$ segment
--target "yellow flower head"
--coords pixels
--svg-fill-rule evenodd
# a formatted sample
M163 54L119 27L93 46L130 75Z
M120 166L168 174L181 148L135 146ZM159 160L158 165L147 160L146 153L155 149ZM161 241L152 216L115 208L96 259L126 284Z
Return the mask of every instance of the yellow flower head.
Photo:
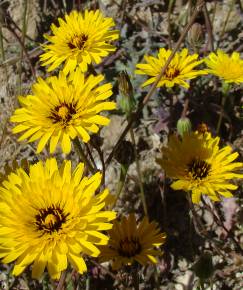
M234 83L238 84L243 83L243 60L241 59L240 58L240 54L236 52L233 52L231 56L228 55L221 50L217 50L216 54L213 52L209 54L208 58L205 59L205 63L206 63L209 69L207 71L212 74L217 76L222 79L227 83Z
M95 76L91 75L86 79L83 73L78 69L67 77L61 71L58 77L50 77L45 80L39 78L32 88L34 95L29 95L19 98L22 108L16 109L10 121L19 123L13 130L14 133L25 132L19 139L19 141L26 139L31 142L39 139L37 150L38 153L42 151L49 139L50 141L50 152L53 153L59 141L64 153L69 153L71 149L71 140L78 136L85 142L89 141L90 137L88 132L97 133L99 129L98 125L108 125L109 119L98 114L104 110L112 110L116 107L114 102L105 102L106 99L112 95L111 86L109 83L98 86L98 84L105 78L101 75Z
M87 65L94 63L99 64L103 57L107 56L110 52L115 51L115 47L109 43L110 41L118 39L119 35L118 30L110 30L115 24L112 18L104 17L99 10L93 11L85 10L83 14L73 10L69 15L65 15L65 20L59 18L59 27L52 24L51 29L53 33L51 36L45 35L45 38L51 43L49 44L43 45L44 52L40 57L43 66L50 65L47 71L51 71L60 66L60 64L65 63L63 72L66 74L73 71L78 65L84 73L87 71Z
M156 222L149 222L146 216L139 224L136 221L134 214L130 214L127 218L123 217L121 221L122 222L114 221L112 229L108 231L110 237L109 241L107 245L99 247L101 251L100 257L101 261L107 261L112 260L113 262L112 266L114 270L118 269L124 265L129 265L136 261L143 265L144 265L148 262L157 263L155 256L161 255L163 253L159 250L154 249L155 246L159 246L164 244L166 237L166 233L161 233Z
M19 276L27 266L33 263L32 270L32 278L40 278L46 266L50 275L53 279L59 279L61 271L66 269L69 262L80 274L87 270L82 254L86 254L97 258L100 252L96 245L105 245L109 238L99 231L111 229L112 224L108 222L115 218L115 212L109 211L102 211L105 205L105 199L109 193L107 189L100 193L95 195L101 181L101 174L97 173L90 177L82 177L84 165L80 163L72 173L70 161L65 161L59 170L55 159L48 159L45 163L41 162L31 165L27 174L21 167L10 173L0 188L0 255L3 263L16 262L12 273Z
M219 147L219 137L213 138L210 133L206 133L202 134L197 132L191 132L193 133L183 135L182 139L176 135L172 135L169 139L167 146L162 148L162 159L158 159L158 162L166 172L169 177L176 179L171 186L174 190L183 190L191 193L193 203L199 203L202 194L208 195L213 201L218 201L222 197L232 197L230 190L236 190L237 186L230 183L229 179L238 178L242 178L243 174L238 174L233 172L243 167L243 163L237 162L232 162L238 157L238 153L231 153L233 149L229 146L226 146L221 149Z
M204 61L198 61L198 54L188 55L188 49L183 49L180 53L176 53L165 72L157 86L158 87L166 86L167 87L172 87L175 85L179 85L185 88L189 88L189 84L185 81L188 80L193 79L200 75L206 74L205 70L195 70L193 69ZM168 49L160 48L158 55L158 58L151 56L146 56L144 57L147 64L136 64L137 69L134 73L146 75L151 76L148 80L143 83L143 87L148 85L154 82L160 73L162 69L170 55L171 55L172 51Z

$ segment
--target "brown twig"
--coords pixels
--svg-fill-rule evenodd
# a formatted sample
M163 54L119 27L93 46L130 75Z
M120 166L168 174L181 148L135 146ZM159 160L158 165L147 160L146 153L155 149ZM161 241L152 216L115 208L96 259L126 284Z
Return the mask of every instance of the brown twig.
M167 27L168 33L168 45L171 50L172 47L172 37L171 22L171 15L173 7L175 0L171 0L169 1L168 16L168 29Z
M56 288L56 290L63 290L64 288L64 286L66 278L67 272L65 271L63 271L59 280L58 284Z
M8 26L9 31L12 32L12 33L20 44L23 50L23 52L25 55L29 63L32 74L34 77L35 79L36 77L36 73L34 68L32 64L29 56L24 44L22 40L12 28Z
M203 11L206 27L208 35L208 41L207 46L209 45L210 51L213 51L214 49L214 45L213 30L212 25L207 8L206 3L204 3L203 6ZM205 49L208 50L207 48Z
M179 39L176 44L174 49L171 54L167 60L160 73L151 87L147 94L139 105L136 112L132 114L130 120L121 135L111 152L106 161L106 165L108 165L111 161L116 150L120 143L125 137L134 121L137 120L138 117L142 110L149 100L154 93L161 78L164 74L169 65L187 34L187 33L194 22L198 14L201 10L203 5L205 2L205 0L198 0L197 3L196 7L191 18L189 22L184 29Z
M189 97L186 97L184 104L183 110L181 114L181 118L185 118L188 110L189 104Z

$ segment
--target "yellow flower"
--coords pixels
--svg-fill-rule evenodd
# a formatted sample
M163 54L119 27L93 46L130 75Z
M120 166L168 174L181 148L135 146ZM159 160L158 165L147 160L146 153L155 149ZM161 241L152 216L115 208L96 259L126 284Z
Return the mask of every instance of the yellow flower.
M169 65L157 86L158 87L166 86L167 87L172 87L177 84L185 88L189 88L189 84L185 81L188 80L193 79L200 75L206 74L205 70L195 70L193 69L204 61L202 60L198 61L198 54L188 55L188 49L184 49L179 53L177 52L172 60ZM136 67L138 68L134 73L141 74L152 76L148 80L143 83L143 87L148 85L154 82L160 73L162 69L170 55L171 55L172 51L168 49L160 48L158 55L158 58L151 56L146 56L144 57L147 64L137 64Z
M4 264L14 262L13 275L20 275L27 266L33 263L32 270L32 278L39 278L47 266L50 276L54 279L58 279L62 271L66 269L69 263L80 273L86 272L87 268L82 255L86 254L97 258L100 252L96 245L105 245L109 238L100 232L111 228L112 224L108 222L115 218L115 212L109 211L102 211L105 205L105 199L109 193L107 189L100 193L95 195L101 181L101 174L97 173L90 177L82 177L84 164L80 163L73 172L70 161L64 161L59 170L55 159L48 159L44 164L42 161L30 166L28 174L21 167L10 173L0 188L0 255Z
M169 139L167 147L162 147L162 159L158 159L158 162L166 172L169 177L176 179L171 186L174 190L183 190L191 193L193 203L199 203L200 201L201 195L207 195L214 201L218 201L222 197L232 197L230 190L236 190L237 186L228 181L235 178L242 178L243 174L238 174L233 172L243 167L243 163L237 162L232 162L238 157L238 153L231 153L233 149L229 146L226 146L220 149L218 144L220 140L219 137L213 138L210 133L206 133L202 134L197 132L191 132L193 133L183 135L182 139L176 135L172 135Z
M74 71L78 65L84 73L87 71L87 65L94 63L99 64L103 57L107 56L110 52L115 51L115 47L109 43L110 41L118 39L119 35L118 30L110 30L115 24L112 18L104 17L99 10L93 11L84 10L86 11L82 14L76 11L72 11L69 15L65 15L65 20L59 18L59 27L52 24L51 28L53 35L51 36L45 35L45 38L51 43L42 46L45 52L39 57L43 66L50 65L47 71L52 71L58 67L63 63L65 63L63 70L65 74Z
M98 114L104 110L112 110L116 107L114 102L105 102L106 99L112 95L111 86L109 83L98 86L98 84L105 78L101 75L95 76L91 75L86 79L83 73L78 69L67 77L61 71L58 77L50 77L45 80L39 78L32 88L34 95L29 95L19 98L22 108L16 109L11 119L12 122L21 123L13 129L13 133L25 132L19 139L19 141L26 139L31 142L39 139L37 150L38 153L42 151L49 139L50 141L50 152L53 153L59 141L64 153L69 153L71 149L71 142L70 138L73 139L77 136L81 138L84 142L88 142L90 138L88 132L97 133L99 129L98 125L108 125L109 119Z
M118 269L124 265L129 265L136 261L143 265L144 265L148 262L157 263L155 256L161 255L163 253L159 250L154 249L155 246L159 246L164 244L166 237L166 233L161 233L156 222L149 222L146 216L139 224L136 221L134 214L130 214L127 218L123 217L121 221L122 222L114 221L112 229L108 231L110 238L108 244L105 246L100 246L99 249L101 250L100 259L102 261L106 261L113 260L112 266L114 270Z
M208 58L205 59L205 63L206 63L209 69L207 70L209 74L210 73L215 75L222 79L227 83L234 83L238 84L243 83L243 60L241 59L240 58L240 54L236 52L232 52L231 57L221 50L217 50L216 54L213 52L209 54Z

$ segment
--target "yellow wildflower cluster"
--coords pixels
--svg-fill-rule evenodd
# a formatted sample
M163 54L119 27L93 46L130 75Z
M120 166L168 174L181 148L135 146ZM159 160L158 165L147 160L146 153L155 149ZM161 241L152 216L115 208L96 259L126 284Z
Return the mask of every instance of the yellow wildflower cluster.
M86 255L92 257L100 257L100 261L112 260L114 269L137 262L144 266L147 262L157 263L156 257L163 253L158 247L165 243L166 233L161 233L158 224L145 217L138 222L133 213L111 223L116 217L115 211L106 209L110 197L108 189L100 190L102 175L98 172L88 177L84 175L84 163L79 163L73 171L70 161L64 160L60 167L54 157L26 167L16 167L1 177L0 196L0 256L5 264L15 261L13 275L20 275L28 265L32 265L32 276L39 279L46 268L53 279L59 279L61 274L70 264L81 274L87 270L85 261ZM84 13L73 11L63 19L59 18L59 27L53 24L51 28L53 35L45 35L48 44L43 45L44 53L39 57L43 66L48 66L47 71L51 72L61 67L56 76L50 76L44 79L40 78L32 85L32 94L18 97L21 107L15 110L10 121L16 124L12 133L21 134L18 140L38 141L37 153L42 152L48 143L50 154L55 153L57 147L61 147L63 153L67 154L71 152L73 139L80 139L85 143L89 142L91 134L96 134L100 128L109 124L109 118L101 113L117 108L115 102L107 100L112 94L112 85L106 82L102 74L93 75L91 67L100 63L102 59L115 50L114 41L120 37L118 31L110 29L115 26L113 19L105 17L99 10L93 11L84 10ZM214 138L209 133L196 131L183 134L170 136L168 143L162 150L162 157L157 161L173 180L172 189L190 192L193 203L199 203L202 195L207 195L214 201L218 201L222 197L232 197L231 191L238 187L229 181L243 176L235 171L242 167L242 163L233 161L239 156L229 146L219 147L219 137ZM243 62L236 52L230 56L219 50L215 53L211 53L206 59L200 59L198 54L190 55L187 48L175 54L158 83L157 87L165 86L170 88L176 85L189 89L188 81L202 75L211 73L221 78L226 82L243 83ZM157 57L145 56L146 63L138 64L135 73L150 76L141 86L146 86L155 82L173 52L161 47ZM204 63L208 64L208 69L196 68Z

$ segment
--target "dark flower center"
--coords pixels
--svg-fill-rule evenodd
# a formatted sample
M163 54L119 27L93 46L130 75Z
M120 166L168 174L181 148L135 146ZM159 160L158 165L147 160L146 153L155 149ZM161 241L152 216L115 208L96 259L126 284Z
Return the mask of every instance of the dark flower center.
M38 230L40 231L44 231L46 233L50 233L57 232L61 229L62 225L66 222L68 214L64 214L63 210L60 207L53 205L49 207L44 209L39 209L39 213L35 216L36 221L35 222L35 226L36 224Z
M165 74L165 75L167 79L172 80L177 77L180 73L181 72L177 69L173 67L170 67L170 66L166 69Z
M130 240L127 236L125 239L120 241L118 251L119 255L125 257L129 257L127 258L133 257L140 253L142 249L141 245L138 238L131 237Z
M61 123L66 126L68 123L73 117L73 116L76 112L76 108L75 104L71 104L61 103L61 104L55 107L51 111L51 115L48 117L53 121L54 125L56 123Z
M211 167L211 165L206 162L206 161L198 159L193 159L188 165L188 170L191 174L194 180L200 179L201 180L207 177L209 174Z
M84 48L85 44L88 39L88 36L84 34L80 34L82 35L76 35L72 37L72 38L68 44L69 48L72 49L79 48L77 49L82 50Z

